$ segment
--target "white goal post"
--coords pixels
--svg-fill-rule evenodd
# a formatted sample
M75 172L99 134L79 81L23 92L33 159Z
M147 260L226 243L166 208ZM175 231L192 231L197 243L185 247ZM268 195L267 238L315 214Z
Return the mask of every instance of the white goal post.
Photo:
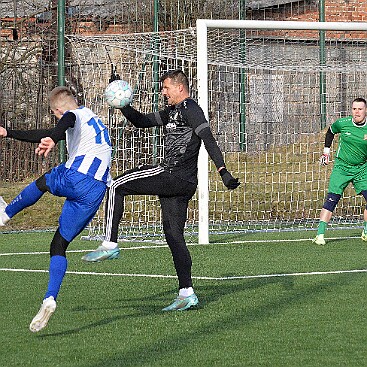
M198 102L204 112L207 119L209 119L208 112L208 47L207 38L208 28L217 29L223 29L284 30L299 30L334 31L367 31L367 22L313 22L291 21L272 21L250 20L222 20L198 19L196 23L197 43L197 74ZM203 244L209 243L209 208L208 163L208 155L204 147L202 147L199 158L199 235L198 243ZM242 185L247 184L242 181Z
M172 31L152 32L132 34L66 35L69 59L66 63L68 82L78 93L81 103L91 107L109 127L114 148L112 169L114 176L142 164L158 164L164 157L163 133L161 129L136 129L124 119L121 113L110 110L103 99L103 92L114 70L134 88L133 106L144 113L161 108L165 105L159 89L159 76L170 70L181 68L188 77L192 97L198 101L208 120L215 138L223 153L228 170L242 182L236 190L227 190L203 147L200 152L199 165L199 188L189 204L185 235L190 242L206 243L217 240L217 234L229 236L254 232L296 230L303 229L316 230L333 163L321 168L319 161L325 138L325 128L337 119L350 114L350 103L355 97L367 97L367 23L207 20L197 20L197 27ZM163 240L159 199L155 196L132 196L125 197L125 210L119 226L119 240ZM329 224L329 229L361 226L364 201L350 185L345 191ZM104 237L104 213L102 205L89 227L88 239L99 239ZM334 153L337 137L331 148Z

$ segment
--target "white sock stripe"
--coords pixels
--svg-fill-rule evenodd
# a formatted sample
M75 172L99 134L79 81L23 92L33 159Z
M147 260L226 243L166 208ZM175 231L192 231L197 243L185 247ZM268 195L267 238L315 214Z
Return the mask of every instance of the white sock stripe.
M116 188L125 183L131 181L142 178L150 177L158 175L164 172L164 168L160 166L156 166L142 171L135 171L124 175L120 177L115 180L113 180L112 184L109 189L109 196L107 204L106 203L108 210L106 211L107 217L106 219L105 238L106 241L111 241L112 222L113 216L113 212L115 201L115 194Z
M111 237L112 219L112 215L111 211L113 211L113 207L115 194L114 195L115 187L116 186L111 186L109 190L108 200L107 204L106 202L107 208L106 213L107 217L105 220L106 225L105 230L105 240L110 241L111 241Z

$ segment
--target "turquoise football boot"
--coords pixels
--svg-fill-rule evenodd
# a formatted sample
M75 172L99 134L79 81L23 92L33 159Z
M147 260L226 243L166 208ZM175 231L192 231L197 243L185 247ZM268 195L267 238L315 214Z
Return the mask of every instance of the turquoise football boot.
M94 251L88 253L82 257L82 260L88 262L101 262L99 261L118 259L120 255L120 251L119 247L117 247L113 249L108 249L101 245Z
M163 311L182 311L187 310L197 305L198 305L199 301L197 296L196 296L194 292L193 294L187 297L182 297L178 296L173 302L173 303L166 307L161 310Z

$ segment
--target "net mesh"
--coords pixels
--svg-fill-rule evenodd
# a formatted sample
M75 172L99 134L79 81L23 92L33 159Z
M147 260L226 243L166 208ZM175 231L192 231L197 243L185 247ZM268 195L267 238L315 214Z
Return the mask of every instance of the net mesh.
M208 51L209 121L214 135L224 153L227 167L242 184L238 189L231 192L225 189L213 165L209 161L209 224L212 232L315 228L327 189L328 179L332 166L320 167L319 158L322 151L326 127L340 117L348 115L353 98L367 96L366 76L367 32L325 32L326 43L321 45L319 31L230 30L214 29L208 31ZM136 129L125 121L121 113L109 109L101 97L111 75L111 66L115 67L122 78L131 84L135 93L133 106L144 113L163 107L163 101L159 95L159 76L169 69L182 68L189 77L193 97L197 98L196 28L155 33L124 34L88 37L73 35L67 37L70 56L69 75L73 75L72 84L79 93L79 97L108 123L114 144L113 174L118 174L139 164L158 163L163 157L161 130L153 129L148 131ZM121 238L159 238L161 234L159 200L155 197L126 197L126 210L120 226ZM356 196L353 187L349 185L335 212L330 226L340 227L360 224L364 204L361 196ZM187 233L196 236L198 219L198 203L196 195L189 205ZM103 208L90 226L90 237L103 236Z

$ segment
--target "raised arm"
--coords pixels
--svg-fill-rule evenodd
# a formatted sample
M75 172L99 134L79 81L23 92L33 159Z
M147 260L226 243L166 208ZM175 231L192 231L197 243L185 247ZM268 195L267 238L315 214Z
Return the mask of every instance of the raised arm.
M157 112L146 114L141 113L129 105L120 110L129 122L130 121L136 128L147 128L164 125L164 121L168 119L168 113L164 110Z
M13 139L27 142L35 143L40 142L41 139L46 136L50 134L50 130L45 129L31 130L18 130L6 129L2 127L0 127L0 136L2 137L13 138Z
M2 134L0 131L0 136L4 136L18 140L33 143L40 143L41 139L47 137L51 137L55 143L61 140L65 140L65 133L68 128L74 126L76 117L72 112L68 112L62 117L54 128L48 129L21 130L16 130L8 129L6 130L3 127ZM6 131L5 135L3 130Z

